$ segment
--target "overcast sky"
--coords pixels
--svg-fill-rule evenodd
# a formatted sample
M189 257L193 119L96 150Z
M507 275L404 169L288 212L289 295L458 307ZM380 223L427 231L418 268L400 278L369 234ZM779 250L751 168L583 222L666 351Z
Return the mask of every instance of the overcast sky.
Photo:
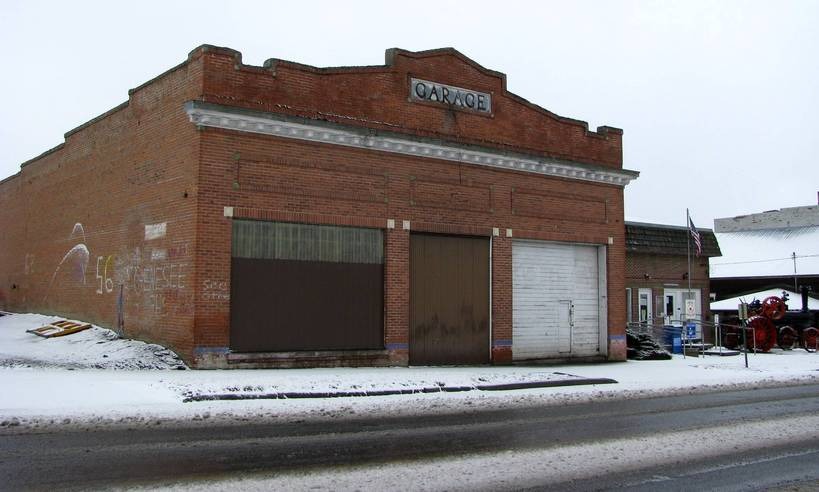
M127 91L186 59L188 52L200 44L224 45L241 51L246 64L260 65L268 58L281 58L318 66L383 64L385 49L392 47L419 50L452 46L489 69L506 73L509 90L557 114L589 122L591 129L604 124L624 129L624 167L641 172L641 177L625 188L626 219L683 225L687 206L697 226L712 227L713 218L817 203L819 174L819 1L683 1L679 2L619 1L388 2L253 2L227 1L45 2L4 0L0 9L0 42L5 46L0 79L0 179L18 171L21 163L62 142L64 133L126 100Z

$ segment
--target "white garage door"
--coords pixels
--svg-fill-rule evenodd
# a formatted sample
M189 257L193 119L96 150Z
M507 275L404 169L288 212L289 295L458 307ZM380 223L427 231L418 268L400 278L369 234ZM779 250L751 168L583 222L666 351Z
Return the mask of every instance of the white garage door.
M601 319L605 319L605 261L603 247L539 241L519 241L513 242L513 356L514 360L592 356L605 354L605 339L601 335Z

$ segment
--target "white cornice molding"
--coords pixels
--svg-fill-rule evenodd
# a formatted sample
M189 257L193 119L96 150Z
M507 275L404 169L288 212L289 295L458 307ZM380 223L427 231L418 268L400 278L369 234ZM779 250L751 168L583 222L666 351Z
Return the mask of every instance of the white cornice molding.
M188 103L185 108L191 122L199 126L220 128L336 145L381 151L419 157L424 157L565 178L620 186L624 186L637 177L637 173L599 168L592 169L563 162L529 158L515 157L485 151L465 149L457 147L383 136L366 136L346 129L292 122L215 108L198 107L196 103Z

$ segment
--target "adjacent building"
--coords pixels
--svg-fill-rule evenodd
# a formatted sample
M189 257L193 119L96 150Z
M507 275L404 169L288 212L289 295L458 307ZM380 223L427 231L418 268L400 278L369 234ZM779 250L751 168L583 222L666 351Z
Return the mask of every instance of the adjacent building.
M814 296L819 294L819 205L788 208L714 220L714 231L723 250L723 258L711 260L711 288L718 301L768 289L784 289L799 293L802 285L808 286ZM798 299L792 300L798 308L801 303Z
M23 164L19 173L0 182L0 305L5 310L48 312L88 320L130 336L166 344L196 367L262 367L343 365L478 364L534 360L625 360L626 304L623 300L626 242L623 218L623 189L638 173L622 168L622 130L603 126L592 132L584 122L558 116L506 90L506 75L487 69L451 48L420 52L388 49L384 66L319 68L273 58L261 66L246 66L237 50L201 45L179 65L131 91L125 103L67 133L62 144Z
M706 341L711 341L713 334L709 329L703 330L699 321L712 321L709 305L710 300L709 279L709 259L721 256L720 246L712 230L697 228L702 242L702 253L698 256L690 239L689 229L685 227L634 222L626 222L626 294L627 320L631 323L638 323L658 329L664 325L681 325L690 319L695 321L698 336L704 336ZM692 315L685 310L688 298L695 301L695 311Z

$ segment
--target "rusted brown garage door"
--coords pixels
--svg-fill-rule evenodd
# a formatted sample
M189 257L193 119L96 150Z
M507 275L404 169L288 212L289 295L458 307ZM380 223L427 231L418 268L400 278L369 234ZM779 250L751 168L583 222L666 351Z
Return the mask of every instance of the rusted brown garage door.
M410 363L416 365L466 364L489 363L489 243L487 238L461 237L421 234L412 234L411 239L411 275L410 344L409 351Z
M381 230L241 220L234 220L231 271L231 349L238 352L266 352L312 350L383 349L383 238Z

